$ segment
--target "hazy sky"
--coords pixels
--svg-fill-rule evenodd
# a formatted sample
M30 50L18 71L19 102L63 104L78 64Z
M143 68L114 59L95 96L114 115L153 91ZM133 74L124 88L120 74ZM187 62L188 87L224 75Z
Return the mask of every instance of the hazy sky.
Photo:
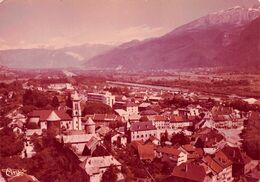
M128 41L135 39L143 39L162 35L170 31L176 27L209 13L239 5L248 7L252 6L258 2L257 0L4 0L0 0L0 49L23 47L23 48L37 46L41 45L57 47L61 47L65 45L72 45L86 43L116 43Z

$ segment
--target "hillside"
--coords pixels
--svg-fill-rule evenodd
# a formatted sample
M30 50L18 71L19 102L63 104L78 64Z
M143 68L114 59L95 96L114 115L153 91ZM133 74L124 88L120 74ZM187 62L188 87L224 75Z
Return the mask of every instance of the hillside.
M258 7L248 9L243 7L236 7L207 15L178 28L167 34L161 37L134 43L127 46L123 46L129 44L127 43L113 49L101 55L99 55L89 60L85 64L85 68L118 69L163 69L186 68L218 66L226 66L227 64L221 64L224 62L218 62L216 58L222 51L239 38L241 32L247 25L249 23L260 15L260 8Z
M87 60L92 57L111 49L111 46L107 45L95 44L94 45L90 44L85 44L83 45L75 46L58 49L45 49L41 48L25 49L1 50L0 53L0 63L5 66L12 68L28 68L32 69L37 68L58 68L77 67L81 66L83 60Z
M253 21L243 30L238 38L232 44L228 46L220 52L219 56L217 56L215 61L220 64L222 65L229 66L239 66L243 68L250 67L260 68L260 17Z

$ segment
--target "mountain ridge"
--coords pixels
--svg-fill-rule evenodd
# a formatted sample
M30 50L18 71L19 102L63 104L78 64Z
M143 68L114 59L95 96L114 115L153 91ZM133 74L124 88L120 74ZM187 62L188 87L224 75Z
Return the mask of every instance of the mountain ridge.
M229 45L240 36L240 32L244 29L247 24L260 15L260 8L258 7L253 9L240 7L230 8L230 9L207 15L182 26L166 34L161 37L139 42L134 45L129 47L119 46L101 55L98 55L88 61L85 65L87 68L114 69L120 67L124 69L169 69L191 67L219 66L215 59L222 50ZM223 17L220 15L227 15L228 12L230 17L222 21L211 17Z

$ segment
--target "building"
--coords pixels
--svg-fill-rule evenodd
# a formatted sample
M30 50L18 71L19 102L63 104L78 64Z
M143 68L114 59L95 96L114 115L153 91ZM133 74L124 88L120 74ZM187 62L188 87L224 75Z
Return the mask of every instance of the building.
M187 145L183 145L178 148L181 151L187 154L187 158L189 162L200 159L203 157L204 153L202 148L197 148L194 146L190 144L185 144Z
M111 108L114 105L115 101L115 96L114 96L109 92L104 93L106 94L98 93L88 93L87 96L87 100L89 101L96 102L100 102L110 106Z
M75 93L71 95L72 105L72 126L73 130L80 130L82 129L82 125L81 118L82 114L81 113L80 100L79 96L77 92L75 92Z
M183 128L188 128L188 127L193 125L194 124L190 121L184 116L178 115L180 116L174 116L170 117L170 128L174 129Z
M75 154L79 156L83 155L83 152L87 150L91 150L92 148L93 143L98 144L101 139L100 138L96 133L92 134L86 133L84 131L74 130L75 131L71 131L60 136L60 141L66 145L70 146L72 150ZM92 150L91 152L93 152Z
M173 181L182 182L211 182L211 180L207 175L203 166L197 164L189 163L183 163L180 165L175 167L170 177L167 178L163 181L169 182Z
M187 162L187 154L176 148L172 147L164 146L166 147L159 147L156 149L157 157L160 158L161 158L161 160L175 166L178 166L183 163Z
M125 109L129 116L130 115L138 115L139 113L138 109L138 105L134 103L130 102L132 103L126 103Z
M90 177L90 182L96 182L101 181L102 177L102 176L107 169L112 165L116 167L120 170L121 170L121 163L118 161L112 156L103 156L101 157L87 157L80 165Z
M74 88L71 83L63 82L65 83L61 82L59 83L53 83L49 84L48 89L53 90L67 90L65 89L69 90L73 90Z
M148 140L151 137L149 136L153 136L157 137L157 132L156 127L151 123L153 122L149 121L147 122L140 122L132 123L130 127L130 135L131 141L143 140L144 141Z
M34 110L28 114L28 121L27 125L34 125L35 127L42 129L47 129L47 121L56 115L55 118L58 119L59 117L60 126L62 129L66 129L70 130L73 129L72 123L72 119L66 112L58 110Z
M93 120L92 120L90 116L85 123L85 128L86 132L90 134L94 134L95 132L95 124Z
M202 161L203 161L201 165L202 165L205 167L207 175L211 175L211 181L214 182L229 182L233 181L232 172L232 162L221 150L212 155L208 155L204 157L203 157Z
M222 150L227 157L232 161L233 161L232 168L233 177L238 177L236 176L244 175L248 173L253 170L256 166L254 161L248 156L247 155L245 152L241 151L241 149L237 147L231 147L227 145L222 149Z
M91 118L94 122L96 126L96 127L101 126L108 126L112 123L120 122L124 123L125 121L123 117L121 116L120 116L113 114L96 114L92 115L87 115L82 119L87 122L88 118Z
M139 144L137 145L137 149L140 160L153 161L153 160L155 157L155 146L153 144L147 143L149 144Z
M149 116L145 116L142 118L141 119L149 121L152 121L154 126L158 129L161 130L169 129L169 122L167 117L162 115L147 115Z

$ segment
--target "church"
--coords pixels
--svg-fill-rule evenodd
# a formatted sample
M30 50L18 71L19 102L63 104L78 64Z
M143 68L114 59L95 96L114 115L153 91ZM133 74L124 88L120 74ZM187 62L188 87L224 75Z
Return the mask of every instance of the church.
M84 128L89 126L85 126L82 122L82 113L80 104L80 100L79 96L77 92L71 94L72 108L72 113L70 116L67 112L60 110L35 110L29 113L28 116L28 123L32 124L33 122L38 128L43 129L50 130L56 128L57 134L68 131L77 130L77 131L86 129L86 131L92 130L93 129ZM93 127L95 126L91 126L89 127Z
M95 132L95 124L90 117L86 122L82 123L82 113L80 103L81 100L77 92L71 93L72 108L72 114L70 115L64 111L58 110L35 110L28 114L28 123L33 124L42 130L46 130L53 135L59 140L65 144L71 145L73 151L78 155L82 155L84 150L85 155L89 155L93 152L100 141L100 137Z

